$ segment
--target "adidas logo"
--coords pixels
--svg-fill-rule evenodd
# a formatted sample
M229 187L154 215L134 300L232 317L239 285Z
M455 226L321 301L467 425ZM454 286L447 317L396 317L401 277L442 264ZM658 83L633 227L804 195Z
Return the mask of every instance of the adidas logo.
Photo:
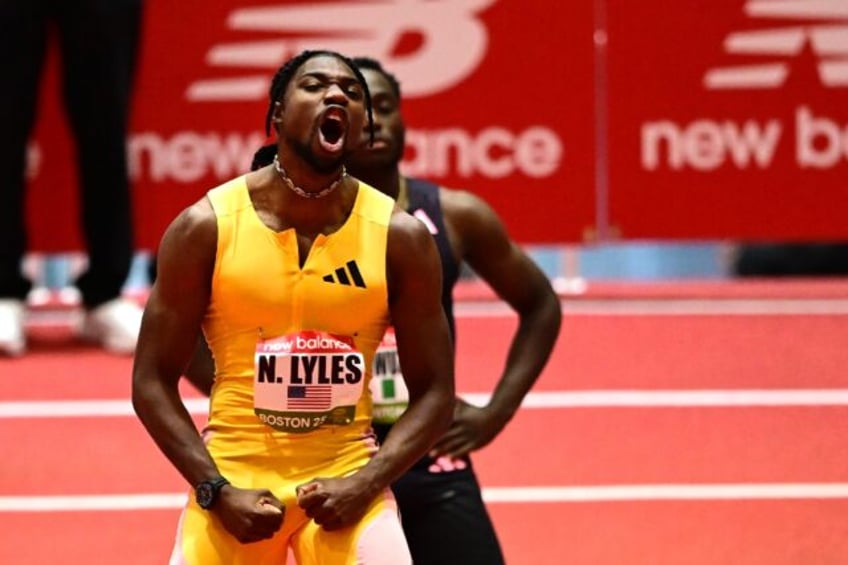
M753 64L730 66L710 69L704 76L704 86L711 90L756 89L772 89L782 87L790 72L790 63L786 60L799 56L807 45L817 59L818 73L821 83L828 88L848 87L848 0L819 0L815 1L781 0L748 0L744 10L749 17L785 21L788 25L730 33L725 40L724 49L728 54L761 57L761 61Z
M329 283L336 283L348 286L352 285L361 288L367 288L355 260L346 262L345 266L337 268L334 272L324 276L322 280Z

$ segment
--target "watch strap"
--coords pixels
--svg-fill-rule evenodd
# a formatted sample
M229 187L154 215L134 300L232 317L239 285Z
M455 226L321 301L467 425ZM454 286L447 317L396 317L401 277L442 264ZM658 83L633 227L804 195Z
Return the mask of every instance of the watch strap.
M217 477L217 478L206 481L205 482L209 483L211 487L215 490L216 493L224 486L231 483L227 479L222 476Z

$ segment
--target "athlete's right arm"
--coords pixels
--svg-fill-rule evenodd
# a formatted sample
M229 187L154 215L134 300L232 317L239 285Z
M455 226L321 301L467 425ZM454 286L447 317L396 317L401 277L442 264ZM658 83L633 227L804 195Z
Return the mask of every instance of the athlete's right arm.
M157 277L145 307L133 368L132 400L137 415L159 447L191 486L220 475L181 399L178 388L179 379L194 350L201 321L208 304L217 243L217 225L211 205L205 198L181 213L166 230L158 251Z
M159 247L157 276L145 308L134 362L132 382L132 400L135 411L154 441L190 485L221 476L182 401L178 388L180 377L195 348L201 321L208 306L217 245L217 222L210 203L205 198L181 213L168 228ZM245 490L225 485L213 509L227 529L242 542L255 541L272 536L282 524L282 505L270 492L262 490Z

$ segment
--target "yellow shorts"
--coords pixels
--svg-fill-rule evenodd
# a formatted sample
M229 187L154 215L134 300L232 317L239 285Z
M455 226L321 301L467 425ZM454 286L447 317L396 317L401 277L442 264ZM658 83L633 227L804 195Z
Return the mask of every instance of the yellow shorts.
M181 517L177 539L169 565L287 565L287 555L292 556L296 565L411 565L412 561L397 513L397 508L391 493L388 491L373 501L362 520L353 526L339 530L326 531L312 521L296 506L286 501L286 515L283 526L272 539L242 545L222 527L213 514L199 508L193 501L188 504Z
M339 454L331 464L321 468L310 465L296 469L285 465L285 461L266 457L241 457L236 461L215 455L215 449L210 449L221 473L236 487L253 489L268 488L285 506L286 512L282 527L272 539L243 545L224 529L214 514L200 508L194 501L193 491L179 521L177 537L170 561L170 565L287 565L287 554L293 554L296 565L411 565L412 561L402 529L394 497L388 489L371 503L364 517L356 524L340 530L326 531L307 517L296 501L296 487L318 477L346 476L367 464L371 456L370 450L355 448L347 453ZM308 456L297 461L303 463Z

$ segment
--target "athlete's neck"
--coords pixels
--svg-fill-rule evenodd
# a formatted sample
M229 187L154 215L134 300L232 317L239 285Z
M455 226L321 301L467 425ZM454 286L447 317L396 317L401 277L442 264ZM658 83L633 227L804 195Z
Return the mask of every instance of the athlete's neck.
M351 168L349 172L366 183L376 188L385 194L397 200L400 194L401 180L402 176L397 166L393 166L383 169L371 169L367 171L355 171Z
M320 193L337 180L342 180L345 173L344 168L340 163L338 169L327 172L318 172L312 164L288 152L278 152L274 165L282 184L286 185L285 179L290 180L292 184L309 193ZM296 194L298 190L293 190L291 194ZM281 168L285 173L280 173Z
M304 198L313 199L323 198L333 192L345 178L347 174L344 165L338 178L326 187L317 192L306 190L296 185L289 177L287 173L280 163L277 155L275 155L273 163L275 169L283 183L296 194Z

